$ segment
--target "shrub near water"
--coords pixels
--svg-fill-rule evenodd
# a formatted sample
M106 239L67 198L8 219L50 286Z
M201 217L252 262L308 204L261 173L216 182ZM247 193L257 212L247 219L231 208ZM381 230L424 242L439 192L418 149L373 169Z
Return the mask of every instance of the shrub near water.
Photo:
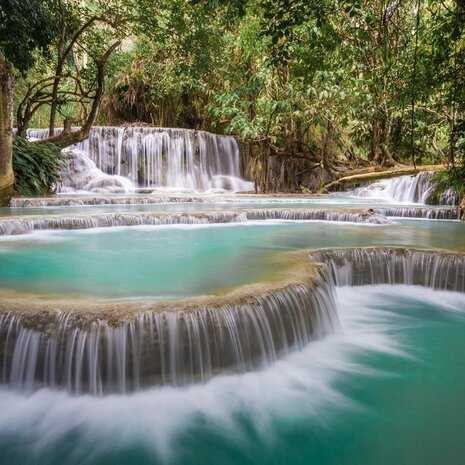
M446 170L439 172L435 175L434 179L438 184L438 192L439 194L443 193L446 189L452 189L457 195L462 200L465 196L465 164L460 166L451 167Z
M60 148L53 144L49 143L31 143L24 139L18 136L14 138L13 155L13 163L15 178L15 189L21 195L45 195L53 193L60 180L60 171L64 161Z

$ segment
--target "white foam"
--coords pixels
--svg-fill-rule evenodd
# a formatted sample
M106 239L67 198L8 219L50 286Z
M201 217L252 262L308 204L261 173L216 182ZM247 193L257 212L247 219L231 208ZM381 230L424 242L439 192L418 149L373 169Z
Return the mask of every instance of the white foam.
M126 396L110 396L103 398L88 396L71 396L61 392L43 390L28 396L0 390L0 435L21 435L23 441L39 453L61 442L70 433L79 434L79 439L72 450L74 460L81 463L129 444L142 444L159 457L166 460L176 454L176 443L180 434L195 430L200 423L231 441L252 446L255 435L244 431L239 415L247 415L256 434L264 441L275 439L276 418L319 422L323 426L329 426L334 419L334 411L349 409L363 411L364 407L343 395L336 387L336 383L343 377L388 376L390 375L366 366L358 358L358 354L379 353L395 357L409 357L413 351L402 339L402 331L414 323L408 313L408 301L405 315L390 311L386 303L392 296L417 302L427 301L445 311L465 312L465 296L450 292L441 292L408 286L367 286L360 288L343 288L338 290L342 331L321 341L310 343L302 352L294 353L266 369L242 375L219 376L204 385L195 385L184 388L163 388L151 389Z

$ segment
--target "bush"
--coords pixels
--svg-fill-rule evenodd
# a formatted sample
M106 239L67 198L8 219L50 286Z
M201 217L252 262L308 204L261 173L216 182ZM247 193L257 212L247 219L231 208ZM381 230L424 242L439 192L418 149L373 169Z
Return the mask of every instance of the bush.
M443 171L437 173L434 179L438 184L438 192L441 193L447 189L451 189L462 199L465 195L465 164L461 166L451 167Z
M53 144L49 143L30 143L26 139L16 136L13 143L13 165L15 177L15 188L18 193L25 196L44 195L52 194L60 181L60 171L64 161L60 148Z

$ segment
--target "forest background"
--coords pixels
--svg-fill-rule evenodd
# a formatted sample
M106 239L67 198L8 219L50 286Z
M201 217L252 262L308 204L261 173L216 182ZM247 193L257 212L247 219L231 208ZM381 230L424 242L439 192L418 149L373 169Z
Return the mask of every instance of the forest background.
M448 168L442 182L462 195L465 189L463 161L465 154L465 2L461 0L361 0L357 1L313 0L32 0L0 0L0 190L12 182L12 159L15 166L17 191L22 182L33 193L44 191L56 181L60 149L85 138L93 125L143 125L199 129L237 136L246 155L246 172L263 192L287 189L304 191L316 189L336 178L372 167L447 163ZM12 126L23 139L29 127L49 127L50 138L38 144L27 144L18 137L14 143ZM79 126L81 131L71 131L71 126Z

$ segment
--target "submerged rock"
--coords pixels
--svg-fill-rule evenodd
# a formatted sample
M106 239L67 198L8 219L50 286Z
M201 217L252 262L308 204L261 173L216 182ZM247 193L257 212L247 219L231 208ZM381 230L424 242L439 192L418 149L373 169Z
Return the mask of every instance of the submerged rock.
M33 231L25 227L19 226L11 230L10 235L20 235L29 234Z
M388 224L392 222L386 218L383 214L371 208L370 209L364 210L360 213L360 216L363 221L363 222L367 223L376 224Z

